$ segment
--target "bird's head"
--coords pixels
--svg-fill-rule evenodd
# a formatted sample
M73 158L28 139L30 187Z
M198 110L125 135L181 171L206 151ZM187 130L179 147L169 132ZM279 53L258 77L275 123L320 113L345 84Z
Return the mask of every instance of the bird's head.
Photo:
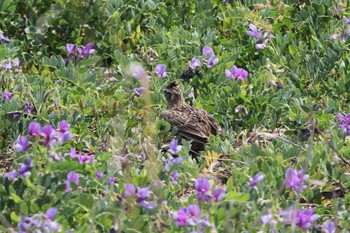
M183 95L181 90L180 87L176 81L172 81L164 90L164 95L168 104L172 105L178 103L180 103L184 101L183 99Z

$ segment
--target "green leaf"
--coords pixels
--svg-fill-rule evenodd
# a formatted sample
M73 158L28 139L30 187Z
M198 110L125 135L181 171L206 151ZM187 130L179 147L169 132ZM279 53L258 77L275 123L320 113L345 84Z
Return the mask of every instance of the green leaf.
M36 202L31 202L30 205L30 211L33 213L35 213L39 211L40 209L38 205L39 204L34 203Z
M227 201L232 200L234 200L236 202L248 202L250 198L250 195L245 193L237 192L232 192L234 191L227 193L225 200Z
M17 223L17 221L18 223L20 219L19 218L17 214L13 211L12 211L10 215L11 220Z
M9 187L9 190L10 196L14 202L18 204L18 203L22 202L22 199L17 195L15 190L11 184Z
M7 52L7 48L0 48L0 60L4 60L6 56Z
M326 11L326 9L325 5L321 4L318 8L318 14L323 15L325 15Z
M28 215L29 214L29 210L27 204L24 202L22 202L20 206L20 213L23 215Z
M304 9L302 9L302 11L301 9L299 13L300 15L304 20L308 18L309 16L308 12Z

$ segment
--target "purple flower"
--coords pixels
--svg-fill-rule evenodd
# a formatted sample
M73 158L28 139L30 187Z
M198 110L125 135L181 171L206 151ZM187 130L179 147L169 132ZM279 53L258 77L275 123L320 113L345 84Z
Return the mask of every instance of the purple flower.
M210 57L214 56L215 58L215 56L214 52L212 48L208 46L204 46L203 49L202 53L203 53L204 56L210 56Z
M58 135L60 136L59 139L59 143L61 143L66 142L71 140L73 136L70 131L67 131Z
M156 203L147 201L143 201L139 203L141 207L146 208L144 209L150 210L154 209L157 205Z
M350 134L350 113L346 115L339 114L338 113L337 118L339 122L339 126L346 134L348 137Z
M3 102L6 102L11 100L13 96L13 94L9 92L3 92Z
M200 60L195 57L194 56L189 64L189 66L191 69L195 69L195 68L200 66L201 64Z
M269 224L267 225L271 225L275 223L275 221L272 214L270 209L269 209L266 214L262 215L260 218L262 224L264 225Z
M231 71L227 70L225 70L226 77L230 79L232 79L236 78L241 81L247 78L248 76L248 72L245 70L241 68L237 68L236 66L232 66Z
M256 42L255 45L256 49L258 50L262 50L266 48L267 44L266 45L267 40L264 41L260 40Z
M186 212L188 216L189 217L188 222L190 225L197 225L197 221L200 217L201 215L201 210L199 206L195 204L191 204L193 205L189 205L186 209Z
M13 65L17 68L19 68L20 64L20 62L18 58L14 58L13 61Z
M209 201L210 199L210 194L209 190L210 186L208 179L204 178L198 178L195 182L195 188L197 191L197 197L198 201Z
M62 229L59 228L61 228L59 224L53 221L53 219L57 211L57 208L51 208L47 210L45 214L34 214L34 215L30 217L24 216L21 217L21 221L17 224L20 233L31 232L58 232Z
M5 70L9 70L12 69L12 63L10 59L9 59L6 61L5 62L3 65L3 67Z
M33 103L27 103L25 106L24 111L25 113L30 114L31 114L32 104Z
M245 32L250 36L255 38L259 38L261 33L260 34L260 30L259 32L257 28L254 24L249 24L249 26L250 30Z
M282 218L282 223L287 224L293 225L294 224L300 228L305 230L310 228L318 218L318 214L313 214L314 210L313 208L310 208L306 210L299 210L291 206L285 211L279 211L280 214Z
M25 136L21 136L17 141L15 147L16 151L23 152L27 151L29 147L29 145L28 138Z
M137 64L134 68L134 70L132 76L137 79L142 80L146 78L148 78L148 74L147 73L142 66L138 65Z
M170 176L175 183L176 183L179 177L179 175L178 171L172 171L170 174Z
M350 24L350 18L345 18L344 16L344 22L346 25Z
M96 51L93 49L92 49L94 45L95 44L91 42L87 44L86 45L84 48L84 53L86 56L91 55Z
M10 172L6 173L5 177L6 176L9 180L12 180L18 177L19 176L26 177L30 175L29 169L33 166L32 163L32 162L30 157L27 157L24 164L21 164L18 170L18 172L14 170Z
M188 97L193 100L195 97L194 93L194 89L192 87L189 93L188 92Z
M29 232L30 228L31 228L31 224L32 218L29 218L25 216L23 216L22 215L21 220L18 224L18 228L20 231L20 233L24 233Z
M136 193L136 186L132 184L128 183L125 183L124 186L124 195L125 197L129 197L135 195Z
M28 130L28 135L31 136L39 136L41 133L41 127L39 123L35 122L31 122L29 125Z
M338 121L343 121L345 119L344 115L340 114L338 114L337 117Z
M67 181L77 183L75 184L79 185L79 173L77 173L72 171L68 173L67 176Z
M88 161L88 157L86 155L78 154L77 155L79 163L80 164L86 163Z
M167 76L166 71L165 73L166 69L166 65L164 64L160 64L155 67L155 72L159 78L163 78Z
M208 179L204 178L197 178L194 185L196 190L198 191L196 192L201 192L205 193L209 191L210 185Z
M0 40L6 43L11 43L12 41L12 40L4 36L3 33L0 33Z
M173 217L176 222L176 226L177 225L181 227L190 226L195 226L199 224L206 227L210 225L210 224L207 220L202 217L201 216L201 210L199 206L195 204L191 204L193 205L190 205L186 208L180 208L177 213L173 213Z
M187 225L187 218L186 209L182 208L180 208L176 214L174 214L173 218L175 219L176 223L176 225L183 227Z
M93 154L89 155L87 155L87 158L90 163L90 164L94 162L95 155Z
M91 42L87 44L85 45L87 46L80 46L77 50L79 54L79 57L83 58L93 54L95 51L96 50L92 49L94 45L95 44Z
M303 170L297 171L292 168L288 168L285 174L285 185L295 190L296 192L301 193L307 187L304 183L309 177L308 175L304 175L304 171Z
M212 57L211 55L208 61L207 60L207 65L209 68L213 68L214 67L218 64L219 60L219 59L214 56L216 55L212 55Z
M185 156L181 156L183 157L179 157L171 159L170 162L172 165L181 165L186 158Z
M175 165L179 165L182 164L185 159L185 157L183 156L181 157L173 158L166 160L163 161L163 166L165 171L170 171L171 166Z
M99 180L102 178L103 174L101 171L96 171L96 178Z
M18 177L18 173L14 170L13 170L9 172L4 175L10 180L13 180Z
M12 118L15 120L19 121L21 118L21 114L18 112L16 112L12 114Z
M66 187L65 192L69 192L70 190L70 183L72 182L78 185L79 185L79 173L77 173L72 171L68 173L67 176L67 180L65 181Z
M177 140L172 140L169 145L169 149L172 154L176 155L181 151L182 147L181 145L178 145L178 140L176 139Z
M44 139L43 145L46 146L50 145L49 144L52 140L57 134L57 133L53 128L51 125L48 125L44 126L41 130L41 135Z
M58 209L56 208L50 208L46 211L46 215L48 219L52 221L54 219Z
M139 188L137 192L137 197L136 201L139 203L140 203L147 200L150 196L149 189L149 187L145 187L147 188Z
M24 164L21 165L18 171L19 175L20 175L24 177L26 177L30 175L29 169L33 166L32 163L32 161L30 157L27 157Z
M136 95L139 96L140 96L145 92L146 88L142 87L137 87L139 88L136 88L133 90Z
M69 55L70 54L74 52L75 45L70 43L66 44L66 48Z
M70 125L64 120L63 120L59 123L59 127L58 131L63 132L63 133L69 130Z
M107 184L111 184L110 183L114 184L118 184L118 181L116 177L112 176L107 179Z
M70 148L70 158L73 159L78 157L78 153L77 155L76 150L75 148Z
M336 231L336 226L334 222L332 221L328 221L324 223L322 227L324 232L327 233L335 233Z
M250 183L248 185L249 188L251 188L255 186L256 184L260 182L264 179L264 175L260 173L258 173L252 178L250 178Z
M218 188L214 190L212 194L212 198L214 202L216 202L220 201L225 198L225 189L223 188Z

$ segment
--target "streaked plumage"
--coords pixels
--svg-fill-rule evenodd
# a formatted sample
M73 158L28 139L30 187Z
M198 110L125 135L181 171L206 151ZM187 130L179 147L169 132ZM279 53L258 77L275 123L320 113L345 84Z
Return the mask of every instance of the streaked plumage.
M164 93L169 109L162 112L161 117L170 123L173 127L177 127L179 135L189 140L193 140L191 150L198 152L198 151L203 150L205 145L208 141L209 135L212 134L214 135L221 134L221 129L220 125L216 122L214 118L208 114L205 110L193 107L185 103L182 92L179 86L176 82L173 82L168 85L164 91Z

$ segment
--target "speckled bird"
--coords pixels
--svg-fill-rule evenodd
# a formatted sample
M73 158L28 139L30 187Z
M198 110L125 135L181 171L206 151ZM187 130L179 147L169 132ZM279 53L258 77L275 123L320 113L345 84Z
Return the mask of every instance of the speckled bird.
M168 110L163 111L161 114L161 118L162 118L169 122L172 126L177 128L179 136L192 141L191 150L197 152L203 150L208 140L210 134L217 135L221 135L222 131L220 126L213 117L208 114L205 110L193 107L187 104L184 100L183 94L178 84L174 81L169 84L164 90L165 98L168 104Z

